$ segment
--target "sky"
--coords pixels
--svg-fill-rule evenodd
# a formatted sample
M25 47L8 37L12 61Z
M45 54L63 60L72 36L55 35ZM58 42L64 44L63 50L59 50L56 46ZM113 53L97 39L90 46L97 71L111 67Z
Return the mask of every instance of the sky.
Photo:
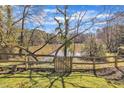
M39 25L41 22L42 26L38 29L41 29L45 31L50 33L54 33L57 26L57 24L54 19L54 17L55 17L61 21L62 22L63 22L63 18L62 15L58 14L57 15L56 6L54 5L48 5L40 6L36 5L38 6L32 6L32 10L31 11L33 14L33 18L31 17L28 18L26 24L25 28L32 29ZM77 17L75 20L75 16L78 16L82 11L82 15L87 11L83 19L84 22L90 20L96 16L97 15L98 15L97 19L100 20L105 20L105 18L109 15L109 11L107 10L111 10L112 14L116 13L117 11L119 12L124 10L123 6L112 6L108 5L110 6L92 5L71 5L69 6L68 7L68 11L67 9L68 15L69 16L73 16L71 22L70 20L70 25L73 27L75 24L77 20L76 21ZM13 9L15 18L20 17L21 17L21 11L24 9L20 6L13 6ZM105 26L106 24L105 22L101 23L96 23L94 27L92 27L91 31L95 31L101 27ZM87 28L92 23L88 22L90 23L85 24L82 28ZM64 7L62 6L57 6L60 7Z

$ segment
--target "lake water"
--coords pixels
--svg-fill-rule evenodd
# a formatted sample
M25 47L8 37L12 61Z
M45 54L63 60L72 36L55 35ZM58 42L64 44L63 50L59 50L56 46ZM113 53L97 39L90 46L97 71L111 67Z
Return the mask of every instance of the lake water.
M73 54L73 53L68 51L67 54L67 56L83 56L85 53L77 52L76 51L74 55ZM42 60L40 61L49 61L53 60L53 57L45 57L40 59ZM64 52L60 50L57 55L58 56L63 57L64 56ZM53 55L55 55L55 53L50 54Z

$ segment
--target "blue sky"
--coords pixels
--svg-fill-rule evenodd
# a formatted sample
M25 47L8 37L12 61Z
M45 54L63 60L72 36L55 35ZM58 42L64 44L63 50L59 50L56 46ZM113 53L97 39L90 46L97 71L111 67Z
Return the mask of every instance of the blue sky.
M38 23L42 23L42 27L39 28L41 29L48 32L52 33L56 30L55 29L57 26L56 22L54 21L54 17L55 17L62 21L63 19L64 18L60 15L56 14L56 6L54 5L47 5L43 6L33 6L31 13L32 11L34 15L34 17L31 21L30 17L26 23L26 28L31 29L32 29L38 25ZM92 5L71 5L69 6L68 7L68 14L70 15L74 15L78 14L82 11L86 11L87 9L87 12L83 20L86 21L91 19L96 16L99 12L103 11L104 7L106 10L110 10L112 11L112 15L113 14L118 11L123 11L124 7L123 9L123 6L119 6L119 8L118 10L118 6L108 6ZM17 6L13 8L14 10L14 15L16 18L17 16L20 17L22 16L19 14L21 10L22 12L22 7L21 9L19 5L19 7ZM104 20L108 15L108 13L109 12L105 11L101 13L98 18L100 20ZM92 30L94 31L100 27L104 26L105 24L106 23L101 23L99 24L98 24L91 29ZM74 23L73 21L71 25L74 25ZM60 7L62 6L57 6ZM35 21L37 20L38 22ZM86 28L86 25L85 26Z

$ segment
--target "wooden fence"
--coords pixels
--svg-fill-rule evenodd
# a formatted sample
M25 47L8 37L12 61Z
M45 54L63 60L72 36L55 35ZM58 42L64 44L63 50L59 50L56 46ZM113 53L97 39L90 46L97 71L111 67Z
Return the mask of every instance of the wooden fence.
M29 64L27 65L30 66L30 70L33 69L31 70L36 69L40 69L42 71L51 71L60 72L58 73L62 72L66 72L79 71L83 69L84 68L78 68L74 69L73 66L76 65L82 65L84 67L86 65L90 65L92 66L92 70L95 76L96 75L97 77L96 69L96 65L101 65L105 64L103 65L107 64L106 65L110 64L114 64L115 69L116 68L120 67L117 65L120 63L124 63L124 60L118 60L119 58L122 59L124 58L124 55L116 56L112 56L96 57L85 57L73 56L65 58L63 57L56 57L56 59L53 63L52 60L48 61L40 61L30 60L28 59L27 61L27 57L28 58L32 56L28 54L14 54L4 53L0 53L0 55L4 55L19 56L24 57L24 60L0 60L0 64L5 63L3 64L14 63L8 66L6 66L5 67L11 68L15 69L13 68L15 67L17 69L26 69L26 66L22 66L18 67L18 65L22 64L21 65ZM38 55L34 55L38 58L41 57L49 57L53 58L56 56L52 55L42 55L36 54ZM52 68L46 67L41 67L35 66L34 68L34 65L38 65L41 64L39 65L49 64L54 66ZM114 60L110 62L107 62L105 59L107 59L108 58L113 58ZM80 62L77 62L72 59L76 59L74 58L79 59L80 59ZM103 59L105 60L104 61L104 62L97 61L97 59ZM90 62L84 62L84 60L90 60ZM4 66L2 66L0 66L0 68L4 68L4 67ZM20 63L16 65L15 64L15 63ZM15 70L13 70L11 70L13 71ZM28 70L28 67L27 68Z

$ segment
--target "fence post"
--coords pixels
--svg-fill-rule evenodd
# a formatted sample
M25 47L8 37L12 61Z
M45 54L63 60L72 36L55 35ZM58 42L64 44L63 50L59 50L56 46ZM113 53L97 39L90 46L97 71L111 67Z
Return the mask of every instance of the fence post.
M73 59L74 58L70 57L70 72L72 72L72 63Z
M118 68L117 59L117 54L115 57L115 68Z
M27 55L25 54L24 58L25 56L25 70L27 70Z
M96 77L97 77L96 68L95 57L93 57L93 72Z
M31 82L32 79L32 65L31 67L32 63L29 63L29 69L30 67L29 72L29 76Z

